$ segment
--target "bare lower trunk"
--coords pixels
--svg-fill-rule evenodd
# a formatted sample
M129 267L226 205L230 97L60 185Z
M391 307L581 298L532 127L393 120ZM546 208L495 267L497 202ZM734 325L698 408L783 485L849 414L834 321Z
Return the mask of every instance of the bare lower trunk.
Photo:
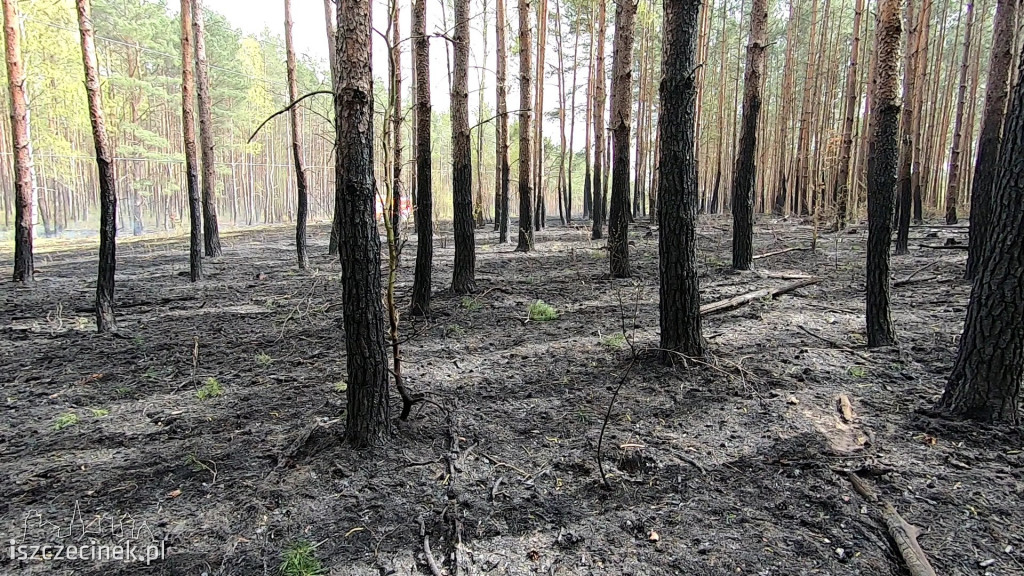
M432 287L433 225L432 200L432 170L430 73L429 64L429 40L426 35L426 0L416 0L413 7L413 24L412 28L414 65L416 70L416 175L417 179L416 190L417 199L415 220L417 235L417 249L411 309L413 315L425 316L430 314Z
M98 332L116 332L117 328L114 313L115 269L116 261L116 222L117 200L112 162L113 158L112 148L108 141L102 104L102 97L90 4L90 0L76 0L76 4L89 110L98 167L100 195L100 235L99 266L96 293L96 317Z
M594 151L593 182L592 190L593 196L592 214L593 216L592 239L599 239L603 238L604 210L604 203L602 197L602 192L604 188L604 162L606 142L605 127L605 45L606 23L606 4L605 0L599 0L598 13L597 34L595 66L595 92L593 105L595 146Z
M308 199L307 180L304 170L301 137L301 123L298 106L293 106L289 112L290 120L292 154L296 175L297 197L296 236L296 250L299 269L306 269L309 263L307 254L306 229L308 206ZM288 85L289 100L293 102L298 99L295 56L292 38L292 31L291 0L284 0L285 18L286 70Z
M532 34L529 20L530 0L519 0L518 5L520 61L519 168L518 174L520 203L518 244L516 250L525 252L533 250L532 202L531 161L532 76Z
M13 280L17 282L30 283L34 281L33 236L33 190L31 174L32 161L28 123L28 108L25 83L26 77L21 53L20 38L15 0L2 0L3 10L6 62L10 100L11 133L13 149L15 204L15 251Z
M496 15L496 49L497 57L496 80L497 119L496 140L496 163L497 167L496 194L498 198L496 216L496 222L499 233L499 242L503 244L508 241L509 199L510 185L510 170L508 152L507 79L507 62L505 30L505 5L504 0L497 0Z
M631 2L619 2L616 7L614 44L611 125L613 136L612 188L609 221L609 237L608 242L611 277L626 278L630 276L628 237L628 226L630 215L630 147L633 52L636 5Z
M454 63L453 85L451 90L453 186L453 193L455 256L452 289L456 294L466 294L475 291L475 248L472 185L471 141L468 118L469 9L469 0L455 0Z
M196 140L194 103L195 97L194 62L191 0L181 0L182 81L182 114L184 147L186 166L186 182L189 212L190 234L190 281L195 282L203 277L202 260L203 238L198 153Z
M205 39L205 25L202 6L204 0L192 0L196 77L198 101L200 147L202 162L202 207L203 211L205 252L208 257L221 256L222 250L219 234L215 189L216 175L214 151L214 129L212 117L212 104Z

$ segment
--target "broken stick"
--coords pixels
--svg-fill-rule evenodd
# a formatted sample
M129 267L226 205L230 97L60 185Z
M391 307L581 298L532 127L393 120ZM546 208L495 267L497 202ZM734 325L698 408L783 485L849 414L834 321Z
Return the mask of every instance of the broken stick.
M796 290L800 288L815 284L821 282L821 278L812 277L800 280L790 284L775 288L768 288L757 290L744 294L723 300L706 304L700 307L700 312L702 316L733 309L740 307L750 302L763 298L773 298Z
M856 491L868 501L880 505L882 518L887 529L907 567L911 576L936 576L935 572L917 541L920 532L918 528L910 524L900 516L891 503L880 500L866 481L860 478L854 472L848 472L847 476Z
M811 250L807 247L792 247L759 255L755 255L751 258L754 260L762 259L795 251L802 251Z

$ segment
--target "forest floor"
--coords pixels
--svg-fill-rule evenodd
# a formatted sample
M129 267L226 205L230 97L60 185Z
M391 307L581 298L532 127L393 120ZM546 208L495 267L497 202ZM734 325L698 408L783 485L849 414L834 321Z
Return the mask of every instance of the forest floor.
M425 321L404 316L404 369L408 386L432 402L418 404L384 450L354 451L336 441L343 429L345 364L339 264L326 255L326 227L311 227L312 271L296 270L290 228L225 234L225 257L206 262L207 280L189 285L185 238L135 242L118 247L118 338L93 332L94 252L81 249L39 255L36 286L0 285L0 371L5 404L0 426L0 574L84 574L253 575L278 573L283 551L301 541L312 543L324 568L337 575L430 574L424 540L441 573L522 575L901 574L905 570L873 506L855 492L845 473L855 470L921 532L919 540L938 574L1024 574L1024 433L996 430L927 416L951 368L970 290L961 278L966 251L918 248L964 238L963 229L913 228L911 255L893 258L893 278L921 280L892 288L900 347L868 351L863 331L865 228L819 238L816 251L794 251L756 260L754 272L730 270L729 221L706 216L699 229L701 298L707 303L814 274L823 280L775 299L763 298L703 320L712 358L690 368L661 366L650 350L658 344L657 232L634 226L633 280L609 280L607 252L582 229L552 226L539 234L535 253L515 253L488 229L478 231L477 295L462 298L447 291L454 251L449 233L436 236L433 316ZM8 544L79 544L91 541L164 542L164 557L147 565L115 562L12 560ZM812 233L808 224L762 218L756 229L755 253L810 246ZM597 440L613 391L625 376L604 437L603 460L610 488L603 487L596 461ZM398 294L404 308L409 300L415 247L405 247ZM527 321L528 307L538 299L556 308L557 320ZM854 411L848 422L836 408L845 393ZM198 399L214 378L222 395Z

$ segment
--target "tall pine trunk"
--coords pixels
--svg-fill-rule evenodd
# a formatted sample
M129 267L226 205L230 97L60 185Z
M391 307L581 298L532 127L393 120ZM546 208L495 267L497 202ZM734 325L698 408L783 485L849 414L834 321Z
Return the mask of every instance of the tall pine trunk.
M1012 63L1016 13L1018 8L1016 0L997 0L992 46L986 85L986 90L970 202L970 234L969 253L966 272L967 278L973 278L978 270L986 252L990 246L988 235L989 222L994 216L991 200L993 185L1003 134L1003 124L1008 94L1008 84Z
M871 106L871 133L870 137L867 180L868 230L866 294L866 315L869 347L881 347L895 344L896 336L890 313L890 251L899 154L900 92L899 81L901 24L900 15L901 0L880 0L875 37L874 78Z
M403 153L402 122L403 115L402 106L402 88L401 57L402 47L400 29L400 12L398 0L393 0L393 6L391 14L391 28L392 32L391 49L389 56L390 72L390 87L392 114L391 118L392 126L392 133L391 152L392 150L391 217L393 239L396 246L401 246L402 186Z
M531 130L532 104L532 33L530 27L530 0L518 0L520 64L519 158L518 182L519 190L519 226L517 250L525 252L532 251L534 242L532 212Z
M2 0L3 11L6 61L10 102L10 113L12 133L15 204L15 251L13 281L31 284L34 280L33 237L33 188L31 174L32 161L28 125L28 106L26 94L26 76L22 58L19 26L15 0Z
M417 252L413 286L411 310L413 315L425 316L430 314L433 246L432 173L431 119L432 115L430 90L429 39L426 35L426 0L415 0L413 7L413 56L416 75L415 115L416 119L416 207L415 222L417 234Z
M343 317L347 362L347 441L357 447L382 445L387 441L390 429L390 415L388 363L385 347L385 327L381 281L381 245L375 215L375 186L373 160L373 93L371 69L371 33L370 0L338 0L337 41L339 75L334 102L336 122L336 201L340 207L344 224L340 230L339 247L342 269Z
M662 140L659 161L659 182L658 199L660 289L659 296L661 338L659 343L667 363L675 363L677 354L694 358L703 356L705 343L701 333L700 300L696 270L696 228L698 197L697 162L694 151L696 85L694 74L700 0L664 0L663 78L660 89L661 112L659 116L659 128Z
M960 163L961 143L964 120L964 109L966 104L968 77L972 47L972 34L974 15L974 1L968 0L966 10L966 20L964 41L957 96L956 109L954 115L954 127L949 160L945 218L947 224L957 224L957 206L959 202L960 176Z
M301 137L301 124L299 106L293 106L289 113L290 121L292 154L296 176L297 198L296 225L296 250L298 266L303 270L307 268L309 263L307 253L306 230L308 207L308 192L306 175L304 171ZM284 0L285 24L286 70L288 85L289 100L293 102L298 99L298 86L295 69L296 65L294 48L292 36L292 21L291 0Z
M991 220L987 238L989 246L977 266L958 356L938 408L954 415L984 422L1017 425L1020 421L1021 382L1024 377L1024 325L1020 320L1024 315L1024 202L1020 202L1024 194L1024 84L1018 83L1013 90L1005 127L1005 139L1002 143L989 202ZM1024 73L1024 57L1020 58L1019 70Z
M762 98L762 80L764 75L767 26L767 0L752 0L750 32L744 81L743 115L732 195L733 227L733 245L732 266L738 270L748 270L752 264L753 254L754 195L754 187L756 175L755 157L757 149L757 134Z
M845 87L844 116L837 173L833 188L833 196L836 214L835 227L837 231L845 229L851 191L855 188L850 181L851 161L853 142L853 131L855 118L858 114L861 92L858 80L858 52L860 44L861 25L864 9L864 0L856 0L854 17L850 58Z
M628 227L630 216L630 181L631 177L630 162L633 52L636 4L628 1L617 3L615 17L615 37L614 42L611 125L613 136L612 186L609 219L609 238L608 242L610 271L612 278L630 278L628 235Z
M454 43L454 72L451 92L453 187L453 208L455 255L452 289L455 294L466 294L475 291L475 248L473 207L471 142L468 115L469 8L469 0L455 0L454 5L455 16Z
M96 319L99 332L117 332L114 312L115 270L116 264L116 226L117 200L113 167L113 151L107 136L96 50L90 0L76 0L77 11L89 112L98 167L100 200L100 242L98 276L96 290Z
M215 189L216 175L214 149L214 129L212 117L212 104L205 39L205 25L202 6L204 0L192 0L193 26L195 49L195 60L199 121L199 135L202 164L202 207L204 226L204 240L206 257L216 257L221 255L222 249L219 234Z
M332 86L333 91L337 92L338 74L338 67L336 47L336 40L334 0L324 0L324 6L330 70ZM329 243L329 255L338 255L338 236L340 231L341 221L340 209L335 201L333 209L333 213L331 233Z
M203 278L202 260L203 238L200 188L199 181L199 163L196 139L194 103L196 90L194 76L194 47L193 38L191 0L181 0L182 91L182 113L183 135L186 170L186 183L189 212L190 234L190 281L195 282Z
M496 214L496 223L499 233L499 242L503 244L508 241L509 201L510 183L510 170L508 152L507 70L505 4L504 0L496 0L496 55L497 59L496 70L497 127L496 132L496 194L499 199Z
M597 38L594 74L595 74L595 90L593 106L594 122L594 138L595 142L594 153L593 180L592 192L593 196L592 211L593 218L592 239L599 239L603 238L604 204L602 197L604 178L604 162L606 142L605 127L605 47L607 0L598 0Z

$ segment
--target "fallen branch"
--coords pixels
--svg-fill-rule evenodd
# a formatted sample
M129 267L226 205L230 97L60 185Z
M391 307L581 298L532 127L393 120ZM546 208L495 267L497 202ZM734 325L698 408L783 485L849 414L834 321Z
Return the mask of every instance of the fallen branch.
M941 245L919 244L918 246L921 248L933 249L938 250L968 250L970 246L961 244Z
M811 249L807 247L791 247L788 248L763 254L753 256L752 259L757 260L762 259L795 251L805 251Z
M821 278L811 277L790 284L775 288L767 288L753 291L734 297L706 304L700 307L700 312L702 316L724 311L735 309L755 300L763 298L773 298L796 290L800 288L815 284L821 282Z
M796 325L799 329L807 334L828 344L835 349L856 355L867 362L871 362L870 358L864 354L851 349L823 336L820 335L813 332L809 329L800 325Z
M908 278L900 280L893 282L892 286L897 287L904 286L912 284L928 282L940 278L936 275L931 275L929 276L923 276L915 279L913 278Z
M429 537L424 534L423 541L423 547L426 560L433 576L444 576L437 564L431 552L429 542Z
M911 576L937 576L923 550L917 541L920 531L901 517L891 503L879 499L867 482L860 478L854 472L848 472L847 476L856 491L868 501L879 505L882 518L889 534L896 545L897 549L904 561Z

